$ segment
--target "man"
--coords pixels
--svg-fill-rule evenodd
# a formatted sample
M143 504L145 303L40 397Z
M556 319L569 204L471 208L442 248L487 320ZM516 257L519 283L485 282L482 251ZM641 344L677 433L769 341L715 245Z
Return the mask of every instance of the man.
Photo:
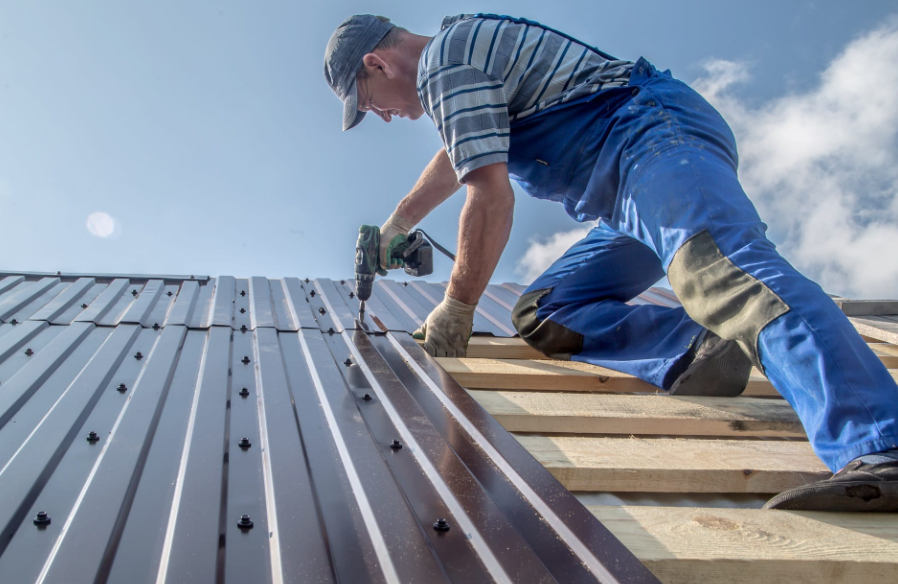
M739 395L746 385L752 364L761 370L798 413L817 455L836 473L831 479L784 492L766 504L771 509L898 511L898 385L825 292L789 265L765 236L765 227L738 182L736 142L724 120L700 95L644 60L621 61L559 32L527 20L491 15L463 15L447 18L434 38L413 34L380 17L362 15L348 18L331 37L325 56L325 79L344 103L343 130L356 126L369 110L388 122L394 117L431 117L445 144L382 228L381 266L400 267L390 252L414 226L464 184L468 195L460 220L458 256L445 297L422 326L426 350L435 355L464 355L476 307L509 237L514 201L509 175L532 196L559 202L577 222L601 220L596 228L569 250L529 287L512 311L515 326L526 341L549 356L591 363L631 374L677 395ZM684 308L625 304L666 274Z

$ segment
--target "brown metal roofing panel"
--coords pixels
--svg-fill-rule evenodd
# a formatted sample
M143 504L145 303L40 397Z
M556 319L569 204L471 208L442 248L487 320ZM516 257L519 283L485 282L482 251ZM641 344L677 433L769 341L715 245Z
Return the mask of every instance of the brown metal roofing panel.
M234 328L232 323L197 328L175 323L194 322L202 290L216 283L184 282L141 288L152 301L132 300L121 313L138 322L98 326L91 320L55 327L40 319L0 328L0 582L179 582L236 581L259 582L653 582L657 581L575 499L428 357L406 333L370 333L344 321L357 308L346 282L222 278L221 294L208 295L209 318L255 321L255 330ZM92 318L104 319L133 289L119 278ZM164 306L169 318L161 330L143 327ZM316 324L310 308L314 297L326 311ZM342 332L321 330L333 312Z
M48 277L36 282L23 281L0 296L0 321L5 322L9 322L14 319L13 315L49 291L60 283L60 278ZM24 320L17 318L15 320L19 321Z

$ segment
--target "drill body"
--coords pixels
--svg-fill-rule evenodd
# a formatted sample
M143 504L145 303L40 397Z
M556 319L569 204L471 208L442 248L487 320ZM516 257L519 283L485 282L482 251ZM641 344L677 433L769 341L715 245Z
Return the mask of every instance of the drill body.
M372 293L375 275L386 275L387 271L379 266L380 230L378 226L362 225L359 229L359 236L357 242L355 263L356 285L356 294L361 302L360 313L364 313L365 303L370 297ZM392 259L400 261L406 273L414 277L430 275L433 271L433 248L420 230L415 230L409 234L407 242L393 248Z

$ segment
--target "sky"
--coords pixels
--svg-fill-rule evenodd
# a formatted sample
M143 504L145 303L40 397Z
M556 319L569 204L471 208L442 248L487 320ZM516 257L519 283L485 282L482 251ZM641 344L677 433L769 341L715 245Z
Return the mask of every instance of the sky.
M442 144L430 120L384 122L371 116L351 132L341 132L341 105L323 79L323 52L329 36L342 20L353 13L383 14L416 33L435 34L444 15L483 11L528 17L564 31L623 59L643 57L699 90L724 114L737 136L741 159L740 178L782 254L829 292L852 297L898 297L898 27L898 4L883 1L823 2L721 2L702 0L619 2L422 2L126 1L60 2L0 0L0 270L286 277L351 277L358 225L383 223ZM530 281L590 227L570 220L559 205L532 199L517 189L514 229L493 281ZM454 249L463 189L419 225L443 244ZM452 264L438 255L433 279L447 280Z

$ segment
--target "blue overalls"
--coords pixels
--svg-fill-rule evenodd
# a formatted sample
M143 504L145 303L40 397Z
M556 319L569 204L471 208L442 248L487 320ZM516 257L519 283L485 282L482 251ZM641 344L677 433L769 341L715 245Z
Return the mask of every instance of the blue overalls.
M606 90L573 103L560 104L511 125L508 173L532 196L560 202L576 221L602 221L531 284L514 310L514 321L523 338L545 353L614 369L667 389L690 362L695 341L706 328L738 342L798 414L817 455L834 472L857 456L898 447L898 387L880 360L869 349L842 312L818 285L804 277L777 253L758 214L737 180L737 154L734 136L722 117L695 91L641 58L634 66L629 87ZM625 304L666 274L685 308Z

